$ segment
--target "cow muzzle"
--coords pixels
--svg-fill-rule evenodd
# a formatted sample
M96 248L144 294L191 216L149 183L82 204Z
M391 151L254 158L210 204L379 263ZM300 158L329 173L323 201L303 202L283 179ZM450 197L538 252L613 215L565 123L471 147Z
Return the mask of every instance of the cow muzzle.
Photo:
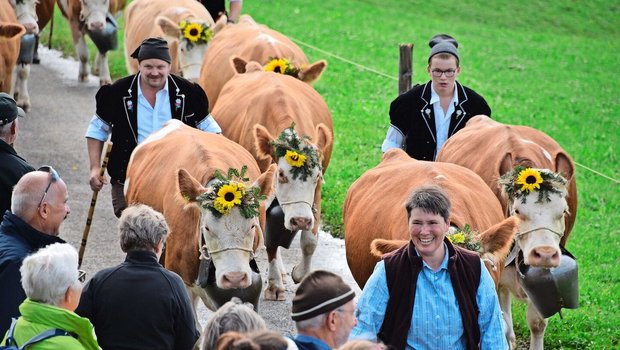
M550 268L559 266L560 262L561 251L559 247L559 241L564 234L546 227L541 227L517 233L515 236L515 240L523 251L525 264L542 268ZM526 240L526 235L533 233L539 231L548 231L557 236L557 244L554 237L544 232L537 238L527 237L527 243ZM528 250L528 245L531 247Z
M311 230L314 223L314 209L312 204L306 201L299 200L297 201L293 201L281 202L279 203L285 215L285 219L284 222L285 228L291 231L306 230Z

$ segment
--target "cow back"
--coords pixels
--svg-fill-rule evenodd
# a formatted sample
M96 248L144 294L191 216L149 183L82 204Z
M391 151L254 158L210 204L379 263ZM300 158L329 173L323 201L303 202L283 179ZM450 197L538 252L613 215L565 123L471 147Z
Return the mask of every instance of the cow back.
M228 26L214 37L204 58L199 83L206 92L211 106L214 106L225 83L233 77L235 72L230 65L230 58L236 56L248 61L255 61L263 65L267 64L269 60L276 57L288 59L293 65L298 66L308 64L308 60L302 50L288 38L280 33L263 25L256 24L251 18L244 16L237 25Z
M500 204L482 179L472 171L454 164L420 161L411 158L402 150L394 149L385 154L380 164L366 172L352 184L347 192L343 210L347 262L357 282L362 288L378 260L370 254L370 244L374 239L409 240L407 213L404 204L413 189L420 186L434 184L439 186L447 192L452 204L450 220L453 225L461 228L467 223L472 229L481 232L500 222L504 219Z
M9 1L0 1L0 92L10 93L12 88L12 77L14 68L19 54L20 42L21 36L25 33L25 29L22 25L18 23L14 10Z
M560 159L569 161L574 170L574 162L564 149L552 138L540 130L525 126L509 125L503 124L484 116L476 116L469 121L465 127L448 139L438 155L437 161L458 164L474 171L485 181L500 201L505 214L507 215L508 199L502 195L502 190L497 181L503 174L517 165L536 168L547 169L557 172L561 172L561 167L556 160ZM574 224L577 211L577 197L576 180L574 174L562 174L569 180L567 201L569 206L570 214L565 216L565 233L561 244L565 244ZM511 159L510 164L505 164L506 159Z

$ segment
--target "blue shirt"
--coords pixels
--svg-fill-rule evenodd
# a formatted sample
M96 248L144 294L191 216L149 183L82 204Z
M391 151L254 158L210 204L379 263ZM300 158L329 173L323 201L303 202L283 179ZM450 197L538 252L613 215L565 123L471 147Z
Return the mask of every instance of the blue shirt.
M331 347L326 343L319 339L314 337L301 334L299 334L293 339L299 350L331 350Z
M446 253L439 269L435 272L424 262L416 284L416 290L411 327L408 332L407 341L407 349L466 349L466 339L462 323L461 315L451 282L448 270L448 254ZM379 261L361 293L356 312L359 323L352 329L349 339L366 339L375 341L383 323L389 297L384 261ZM480 312L478 322L481 335L480 349L507 349L508 345L504 333L502 316L493 280L481 260L481 276L476 298Z

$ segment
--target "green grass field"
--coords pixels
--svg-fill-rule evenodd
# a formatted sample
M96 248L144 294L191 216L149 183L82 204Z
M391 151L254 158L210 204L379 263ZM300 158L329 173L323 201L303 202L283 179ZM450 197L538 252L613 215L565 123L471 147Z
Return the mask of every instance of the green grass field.
M245 1L243 12L298 41L311 61L326 59L329 66L315 87L326 100L334 119L335 141L330 167L325 177L323 212L324 224L334 235L343 236L342 207L348 186L365 171L378 164L381 154L380 147L389 123L388 113L389 103L397 96L398 44L414 42L414 82L428 81L425 68L428 51L427 41L434 34L444 32L453 35L460 43L462 72L459 81L484 95L493 110L493 117L503 123L526 125L542 130L557 140L577 162L579 209L576 224L567 247L577 257L580 268L580 309L564 311L564 320L554 315L550 320L545 339L547 349L616 349L620 347L620 273L615 268L620 267L618 229L620 222L619 156L620 146L620 81L616 75L620 50L620 3L607 1L475 1L449 2L364 0L316 1L312 0L280 1L271 0ZM68 30L57 16L54 31L54 46L67 48L72 53ZM526 343L528 334L523 305L519 304L514 313L517 337ZM126 74L122 51L122 35L119 35L121 49L111 54L113 78ZM389 77L371 72L335 57L341 57L385 74ZM307 43L320 50L300 44ZM605 174L607 178L588 169Z

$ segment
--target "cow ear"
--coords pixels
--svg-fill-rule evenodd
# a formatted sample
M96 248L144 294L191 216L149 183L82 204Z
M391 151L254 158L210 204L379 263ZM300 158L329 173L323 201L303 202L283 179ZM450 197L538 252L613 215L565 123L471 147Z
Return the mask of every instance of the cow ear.
M567 182L571 180L574 174L574 164L571 158L567 154L563 152L559 152L556 156L555 161L555 172L559 173L566 178Z
M168 18L163 16L159 16L155 19L157 24L161 29L164 34L169 37L176 39L180 38L182 33L177 23L174 22Z
M371 254L376 257L380 258L384 255L398 249L406 244L408 244L408 240L395 240L379 239L375 239L370 243Z
M519 218L512 216L492 226L483 232L478 237L482 246L483 253L488 253L494 255L499 261L503 261L508 254L516 232L518 228Z
M216 34L225 28L228 24L227 19L228 21L228 17L226 15L222 15L213 26L213 32L214 36Z
M513 158L511 153L506 153L502 159L500 163L498 171L498 175L501 177L502 176L513 169L514 165L514 163Z
M275 139L266 128L259 124L255 124L253 131L255 142L255 150L258 157L262 159L266 159L273 158L273 148L270 142Z
M258 24L256 22L250 15L245 14L240 16L238 23L245 23L254 25Z
M261 190L261 194L268 197L273 193L275 174L277 170L277 166L274 162L268 167L267 171L261 174L254 184L255 186L259 186Z
M177 178L178 188L181 195L187 202L196 202L196 198L207 190L188 172L183 168L182 168L177 171Z
M246 71L246 67L247 61L246 61L242 58L237 56L233 56L235 57L232 57L230 62L231 66L234 70L236 72L240 74L244 74Z
M332 133L328 127L324 123L320 123L315 127L315 132L316 146L323 155L325 152L325 150L329 149L332 145L333 141L333 137Z
M26 32L25 28L23 25L15 23L0 23L0 37L9 38L9 39L14 37L21 36Z
M394 148L389 150L384 153L383 154L381 158L381 163L388 162L396 161L397 162L409 161L414 160L412 161L417 161L416 159L412 158L403 150L399 148Z
M303 68L299 74L299 78L303 81L310 84L318 80L326 68L327 64L325 60L321 60L314 63Z

